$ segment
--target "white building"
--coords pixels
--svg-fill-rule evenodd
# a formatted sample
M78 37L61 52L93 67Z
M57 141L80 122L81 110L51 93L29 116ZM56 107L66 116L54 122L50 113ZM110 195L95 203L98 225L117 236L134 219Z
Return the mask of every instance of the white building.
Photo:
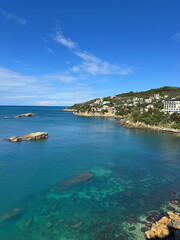
M180 101L165 101L164 103L164 107L163 111L165 112L169 112L170 114L175 112L180 113Z
M150 97L149 99L145 99L146 104L147 103L151 103L152 101L152 99Z

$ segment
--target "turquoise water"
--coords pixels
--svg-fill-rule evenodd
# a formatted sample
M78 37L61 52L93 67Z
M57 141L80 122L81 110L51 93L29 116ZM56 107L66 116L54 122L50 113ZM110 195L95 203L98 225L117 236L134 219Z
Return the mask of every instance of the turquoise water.
M112 119L78 117L69 112L62 112L60 107L0 107L0 215L2 216L11 209L18 208L23 210L21 215L0 223L0 240L76 240L145 239L140 227L144 227L142 222L151 212L163 210L167 205L172 206L168 201L174 197L170 195L168 191L176 191L179 198L180 186L180 137L172 135L123 128ZM31 142L27 141L16 143L9 142L7 138L14 135L20 136L37 131L44 131L49 133L49 139ZM89 171L93 176L85 182L77 182L63 189L63 182ZM14 119L13 116L28 112L36 113L36 117ZM135 226L136 230L130 231L131 226ZM4 119L4 116L8 116L12 118Z

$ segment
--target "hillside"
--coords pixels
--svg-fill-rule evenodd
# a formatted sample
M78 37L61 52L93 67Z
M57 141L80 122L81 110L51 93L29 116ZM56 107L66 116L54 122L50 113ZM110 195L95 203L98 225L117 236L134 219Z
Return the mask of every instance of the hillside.
M171 115L162 111L165 101L180 101L180 87L169 87L165 86L165 87L139 92L132 92L119 94L114 96L102 97L98 99L95 99L68 107L68 110L73 109L79 113L100 114L125 117L134 122L142 122L146 124L160 126L164 126L176 128L180 129L180 114L176 113Z

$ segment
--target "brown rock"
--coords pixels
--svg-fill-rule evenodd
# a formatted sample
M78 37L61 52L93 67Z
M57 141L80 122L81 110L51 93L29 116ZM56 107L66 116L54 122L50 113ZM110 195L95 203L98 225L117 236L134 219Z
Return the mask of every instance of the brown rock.
M145 232L145 235L147 239L153 239L157 236L155 236L155 232L151 230L149 230Z
M44 132L37 132L35 133L31 133L23 136L22 139L23 140L29 141L42 139L47 138L48 138L48 133Z
M155 239L153 238L163 239L169 235L169 231L168 227L172 227L171 228L180 230L180 213L177 213L169 212L167 213L169 217L169 218L164 216L157 222L152 224L151 230L145 232L145 235L147 239Z
M48 133L44 132L35 132L37 133L32 133L25 135L22 137L13 136L8 139L11 141L18 142L23 140L28 141L38 140L41 139L48 138Z
M15 142L19 142L23 139L21 137L13 136L8 139L11 141Z
M32 117L36 115L32 113L24 113L26 114L21 114L14 117L14 118L27 117Z
M170 219L166 217L163 217L158 221L161 225L162 224L168 225L171 221Z

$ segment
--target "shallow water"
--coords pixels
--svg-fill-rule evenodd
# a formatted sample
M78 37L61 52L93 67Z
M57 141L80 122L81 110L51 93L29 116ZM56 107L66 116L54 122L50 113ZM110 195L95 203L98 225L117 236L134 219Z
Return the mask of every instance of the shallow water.
M0 240L7 240L81 240L144 239L140 229L145 225L138 223L153 211L159 211L165 207L173 196L169 195L169 191L176 191L179 198L180 186L180 137L173 135L127 129L123 128L112 119L78 117L69 112L62 112L60 107L0 107L0 216L13 208L19 208L23 210L21 215L8 221L0 223ZM49 133L49 139L32 142L26 142L14 143L7 141L8 137L15 135L20 136L37 131L45 131ZM93 173L93 177L86 181L72 184L66 188L62 188L63 182L85 172ZM36 113L36 117L14 119L13 116L28 112ZM128 230L133 226L137 227L135 231ZM2 118L5 116L12 117L7 119Z

